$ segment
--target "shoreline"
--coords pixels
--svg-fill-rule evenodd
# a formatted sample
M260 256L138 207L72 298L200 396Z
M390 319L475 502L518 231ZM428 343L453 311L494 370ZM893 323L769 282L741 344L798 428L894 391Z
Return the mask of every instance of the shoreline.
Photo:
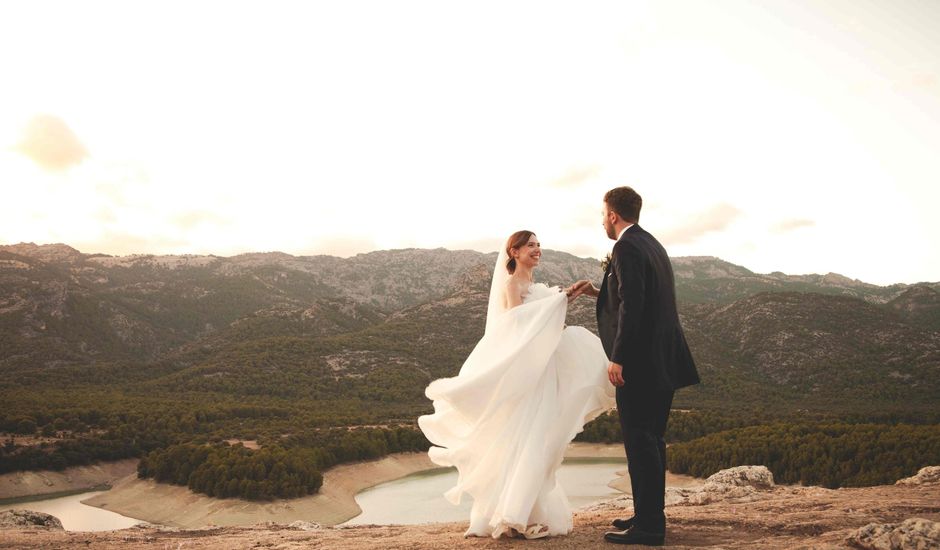
M816 487L781 486L763 489L744 502L732 496L701 504L667 505L668 522L667 543L670 547L737 550L776 550L780 548L847 548L847 540L859 533L873 533L869 528L872 524L878 527L896 526L914 517L918 526L905 531L928 545L929 521L940 521L940 484L933 482L920 485L891 485L833 490ZM25 527L13 527L0 531L0 537L7 548L83 548L116 549L198 548L202 550L230 550L234 548L311 548L337 550L354 550L388 548L412 550L438 550L442 548L461 550L541 548L556 550L579 550L604 547L603 532L611 530L611 520L624 514L624 502L614 501L608 505L574 511L574 529L566 536L551 537L545 541L495 540L463 537L467 521L400 525L363 525L332 529L310 529L280 525L255 525L247 527L220 527L206 530L180 531L153 526L97 532L73 532Z
M112 488L116 482L132 474L136 475L139 459L133 458L110 462L101 462L90 465L69 467L61 471L45 470L12 472L0 475L0 504L11 504L72 495L79 493Z
M80 494L93 492L108 491L114 487L110 484L105 483L96 486L84 488L79 488L55 492L29 495L0 499L0 507L5 506L46 500L60 498Z
M135 474L122 479L109 491L80 502L114 512L121 515L153 523L180 528L196 528L210 526L245 526L263 522L290 523L294 521L315 522L325 526L338 525L359 514L361 510L355 500L355 494L374 485L406 476L413 473L439 467L430 461L425 452L417 453L397 453L376 460L338 465L323 472L323 484L318 494L292 499L280 499L272 501L250 501L242 499L219 499L196 493L183 486L158 483L150 479L138 479Z
M238 499L218 499L192 492L187 487L158 483L150 479L137 479L136 474L130 475L116 483L110 491L87 499L83 503L147 522L182 528L196 528L210 526L246 526L268 521L279 523L290 523L298 520L318 523L324 526L334 526L345 522L362 513L354 496L365 489L419 472L441 468L430 460L425 452L415 453L397 453L372 461L342 464L325 471L323 485L317 494L298 498L261 502ZM565 458L626 458L621 444L576 443L569 444ZM622 478L611 483L622 482Z

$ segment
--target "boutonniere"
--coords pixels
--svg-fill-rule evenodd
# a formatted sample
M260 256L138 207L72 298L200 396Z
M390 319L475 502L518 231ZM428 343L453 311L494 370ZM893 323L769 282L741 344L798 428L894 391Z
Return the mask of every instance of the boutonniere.
M608 253L605 258L601 261L601 269L605 272L606 272L610 263L611 259L611 253Z

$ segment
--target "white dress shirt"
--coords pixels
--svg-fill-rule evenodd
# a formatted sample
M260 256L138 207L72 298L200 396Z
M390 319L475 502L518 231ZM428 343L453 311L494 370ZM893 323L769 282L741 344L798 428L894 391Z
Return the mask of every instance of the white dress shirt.
M630 224L623 228L618 235L617 240L619 241L622 236L627 229L628 229L635 224L630 223Z

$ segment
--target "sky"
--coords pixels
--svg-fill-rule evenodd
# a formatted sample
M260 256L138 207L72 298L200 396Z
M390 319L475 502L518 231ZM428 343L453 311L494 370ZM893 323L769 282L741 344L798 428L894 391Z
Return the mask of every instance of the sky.
M495 251L515 229L532 229L546 248L599 259L611 248L599 217L603 193L614 186L632 185L644 198L640 224L660 239L672 256L715 256L759 272L836 273L878 284L940 280L940 88L940 0L516 2L305 1L231 2L3 2L0 13L0 244L64 242L86 253L232 254L263 251L348 256L373 250L418 247Z

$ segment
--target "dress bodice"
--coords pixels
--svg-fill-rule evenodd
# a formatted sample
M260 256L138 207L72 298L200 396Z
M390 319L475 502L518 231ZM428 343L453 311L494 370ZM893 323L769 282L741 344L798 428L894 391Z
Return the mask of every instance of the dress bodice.
M550 287L542 283L531 283L522 299L522 303L526 303L556 295L559 291L558 287Z

